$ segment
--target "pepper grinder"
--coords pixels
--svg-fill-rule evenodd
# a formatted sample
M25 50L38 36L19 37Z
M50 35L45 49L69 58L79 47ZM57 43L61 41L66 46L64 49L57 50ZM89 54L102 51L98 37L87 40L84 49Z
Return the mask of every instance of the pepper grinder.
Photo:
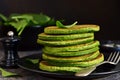
M17 64L18 58L19 60L18 52L17 47L18 49L18 44L20 40L17 36L14 36L14 32L13 31L9 31L8 33L8 37L5 37L1 39L2 45L3 45L4 53L4 58L2 62L1 66L7 68L14 68L18 67Z

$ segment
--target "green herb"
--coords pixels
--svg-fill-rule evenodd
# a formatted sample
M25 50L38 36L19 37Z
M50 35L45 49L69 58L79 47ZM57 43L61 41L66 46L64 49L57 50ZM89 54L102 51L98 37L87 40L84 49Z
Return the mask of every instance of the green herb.
M41 26L51 25L51 22L53 24L54 23L55 25L55 20L52 18L44 14L40 13L41 14L12 14L8 17L7 17L2 14L0 14L0 17L3 21L4 25L9 26L9 25L14 27L18 33L18 35L19 37L25 28L26 27L31 26L35 27L36 25L38 28L38 25Z
M33 64L37 64L39 61L39 59L32 59L28 58L25 60L27 60L33 63Z
M18 74L4 70L5 69L0 68L1 73L3 77L7 77L14 76L18 76Z
M26 26L27 26L29 21L25 20L21 20L15 23L16 22L9 22L9 24L13 26L15 29L16 27L16 29L18 33L18 35L22 35L21 34Z
M77 22L76 20L73 24L69 25L63 25L60 21L56 21L56 26L60 28L69 28L74 26L78 23Z
M0 14L0 17L5 21L7 21L7 18L2 14Z

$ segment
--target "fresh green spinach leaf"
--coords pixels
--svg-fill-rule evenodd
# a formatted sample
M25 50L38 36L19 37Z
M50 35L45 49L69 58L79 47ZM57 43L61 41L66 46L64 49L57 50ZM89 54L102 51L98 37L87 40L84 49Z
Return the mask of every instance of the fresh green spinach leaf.
M73 24L69 25L63 25L60 21L56 21L56 26L60 28L69 28L74 26L78 23L77 22L76 20Z
M14 76L18 76L18 74L4 70L5 69L0 68L1 73L3 77L7 77Z
M33 63L33 64L37 64L39 61L39 59L34 59L29 58L25 59L27 60Z
M2 14L0 14L0 18L5 21L9 20L7 18L7 17Z
M29 27L32 26L33 27L38 26L36 27L41 26L45 26L50 25L54 23L55 25L55 19L52 18L46 15L41 13L39 14L16 14L14 13L12 14L8 17L7 17L2 14L0 14L0 18L5 22L2 23L6 26L13 26L16 30L18 33L18 35L19 37L25 28L25 27Z

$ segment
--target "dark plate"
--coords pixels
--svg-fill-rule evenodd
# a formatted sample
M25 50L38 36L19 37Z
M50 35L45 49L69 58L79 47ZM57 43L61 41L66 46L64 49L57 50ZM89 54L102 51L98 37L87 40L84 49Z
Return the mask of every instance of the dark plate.
M40 70L38 64L34 64L27 60L28 58L31 59L40 59L41 60L42 59L41 54L40 52L40 54L36 54L28 56L21 58L18 62L18 66L24 69L34 72L38 73L42 76L53 78L60 79L73 79L71 80L76 79L94 79L104 77L109 75L112 74L120 72L120 62L118 65L114 66L107 64L100 66L93 72L88 76L84 77L77 77L73 75L75 74L71 73L53 73L45 71ZM110 53L102 53L105 55L105 60L109 54Z

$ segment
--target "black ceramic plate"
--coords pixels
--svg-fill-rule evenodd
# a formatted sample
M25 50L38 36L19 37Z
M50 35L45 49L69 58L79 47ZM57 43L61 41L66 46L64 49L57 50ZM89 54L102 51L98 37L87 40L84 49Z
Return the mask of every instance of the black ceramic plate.
M18 62L18 66L22 68L30 71L39 73L41 76L49 77L53 78L64 79L73 79L71 80L76 79L94 79L104 77L109 75L112 74L119 72L120 72L120 62L119 64L115 66L110 66L112 65L107 64L100 66L92 73L88 76L84 77L77 77L73 75L75 74L71 73L53 73L45 71L40 70L38 66L38 64L34 64L27 60L28 58L31 59L40 59L41 60L42 59L41 54L40 52L40 54L36 54L28 56L21 58ZM110 53L108 53L103 53L105 56L105 60L106 58L109 54Z

